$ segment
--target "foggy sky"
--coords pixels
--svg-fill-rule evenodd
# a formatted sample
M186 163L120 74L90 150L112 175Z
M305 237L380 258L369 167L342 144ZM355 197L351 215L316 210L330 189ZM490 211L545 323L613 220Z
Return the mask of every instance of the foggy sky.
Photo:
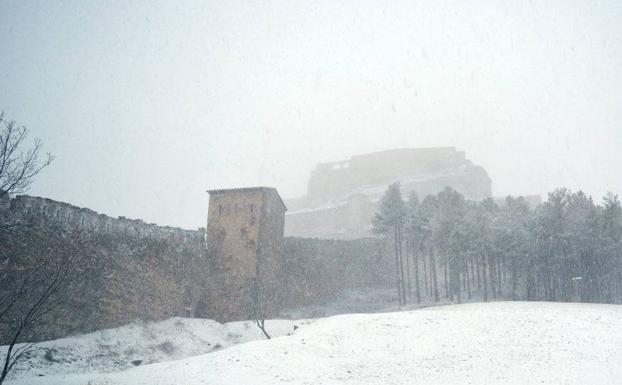
M466 152L467 157L485 168L493 180L493 194L543 194L560 185L589 192L598 200L607 190L622 193L622 2L555 2L415 1L391 2L205 2L98 2L0 1L0 110L39 137L57 159L38 179L29 193L75 204L114 216L123 215L161 224L194 228L205 225L208 188L266 185L277 187L284 198L304 195L309 173L317 162L348 159L351 155L393 148L451 145Z

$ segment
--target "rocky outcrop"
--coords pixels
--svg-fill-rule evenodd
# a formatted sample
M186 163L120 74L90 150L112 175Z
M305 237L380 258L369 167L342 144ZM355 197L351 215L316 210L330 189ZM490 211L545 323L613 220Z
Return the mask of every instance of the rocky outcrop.
M448 186L463 194L467 198L477 200L491 196L491 179L483 168L474 164L466 158L464 152L457 151L453 147L397 149L355 156L348 160L318 164L311 174L308 184L307 196L286 201L289 210L286 216L285 227L286 236L312 237L342 239L354 239L370 235L371 219L381 197L391 183L400 182L404 194L414 191L421 197L437 193Z

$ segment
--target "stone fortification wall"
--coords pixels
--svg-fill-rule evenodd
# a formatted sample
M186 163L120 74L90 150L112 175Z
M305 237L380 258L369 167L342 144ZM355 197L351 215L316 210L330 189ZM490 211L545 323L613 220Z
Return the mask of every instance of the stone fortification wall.
M175 316L198 317L229 321L218 309L210 305L209 297L214 296L234 302L236 296L228 296L218 279L218 262L208 253L205 232L159 226L125 218L112 218L92 211L49 199L26 196L19 196L1 206L0 213L5 220L27 224L28 232L18 226L9 226L0 231L0 254L13 256L0 262L0 273L3 279L15 279L28 268L37 266L40 250L51 241L71 243L78 238L83 256L95 267L88 279L72 289L67 302L50 314L46 328L38 328L24 335L24 340L43 340L123 325L136 319L160 320ZM342 241L302 238L285 238L283 253L277 267L275 290L283 306L296 307L329 300L341 290L349 288L390 285L392 273L390 255L379 240L371 239ZM0 335L8 336L1 332L11 326L0 322ZM0 287L0 296L9 287Z
M343 289L378 287L392 287L394 276L394 263L391 256L390 243L374 238L365 238L353 240L340 240L309 238L286 237L284 244L284 256L281 268L281 280L284 302L287 307L294 308L311 304L328 302L336 297Z
M82 230L108 234L123 234L145 238L163 240L173 240L182 241L204 236L204 232L197 230L189 230L166 226L161 226L151 223L147 223L139 219L131 219L123 217L114 218L104 214L100 214L90 209L77 207L70 204L50 199L25 195L19 195L11 199L8 205L8 211L4 214L17 220L35 216L46 217L55 221L65 228Z
M152 224L125 218L113 218L91 210L48 199L21 195L0 204L0 220L11 226L0 226L0 255L12 255L0 261L0 295L11 295L11 283L27 277L26 273L44 266L48 257L46 245L55 244L55 249L72 250L75 245L80 251L76 258L78 264L91 267L87 278L72 286L66 301L49 315L45 328L35 328L23 336L26 341L56 338L68 335L123 325L136 319L159 320L174 316L215 317L205 305L204 299L211 265L206 255L205 234L203 230L189 230ZM0 336L7 337L2 331L11 326L3 323L3 318L0 322Z

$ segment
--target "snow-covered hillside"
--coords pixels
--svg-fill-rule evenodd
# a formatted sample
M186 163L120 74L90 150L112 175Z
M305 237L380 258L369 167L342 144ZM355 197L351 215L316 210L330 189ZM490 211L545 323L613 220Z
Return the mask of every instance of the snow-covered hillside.
M72 337L38 343L30 353L28 359L17 363L11 378L40 377L46 378L54 374L67 374L91 372L106 372L117 371L136 366L171 360L175 360L216 351L241 343L266 338L253 321L233 322L222 324L212 320L183 318L171 318L165 321L153 322L145 322L137 321L125 326ZM269 334L274 337L290 334L299 326L310 321L271 320L265 325ZM6 347L0 347L0 353L4 354Z
M240 344L215 352L178 360L140 366L119 372L22 378L9 384L82 384L86 385L143 384L155 385L234 384L411 384L615 384L622 378L622 305L552 303L499 302L495 303L457 305L390 313L342 315L318 320L302 326L292 335Z

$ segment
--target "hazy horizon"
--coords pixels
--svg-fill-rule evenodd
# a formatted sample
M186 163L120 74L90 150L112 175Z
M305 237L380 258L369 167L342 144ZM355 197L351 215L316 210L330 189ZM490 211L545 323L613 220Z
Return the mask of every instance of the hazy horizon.
M352 5L330 2L308 3L187 2L183 4L145 1L120 4L75 1L57 2L4 2L0 16L0 80L0 111L42 139L45 149L57 156L55 162L38 177L28 194L51 198L111 215L188 228L204 227L208 200L206 189L261 185L275 186L285 199L304 195L309 174L316 163L347 159L354 155L396 148L453 146L487 171L492 180L493 196L542 194L560 186L587 191L597 202L605 192L622 193L622 109L622 4L614 1L546 4L527 2L496 3L442 2L420 4L404 1L389 5L368 1Z

